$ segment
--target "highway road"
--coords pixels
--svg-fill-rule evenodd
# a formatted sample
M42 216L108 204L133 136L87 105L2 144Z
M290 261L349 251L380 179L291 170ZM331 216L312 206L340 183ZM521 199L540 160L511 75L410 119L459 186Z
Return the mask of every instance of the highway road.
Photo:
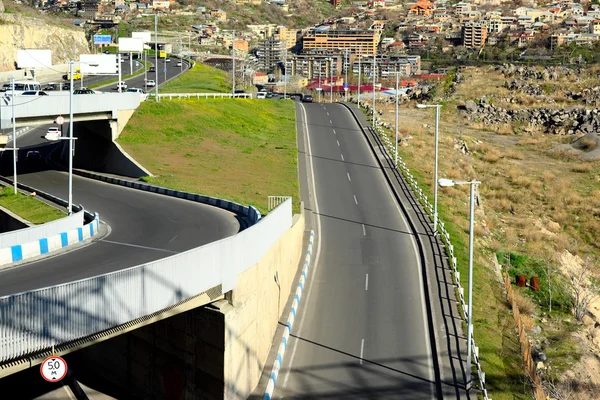
M311 206L316 217L317 243L309 284L305 287L302 302L286 352L273 397L291 399L357 399L378 398L426 399L437 398L420 263L414 238L359 127L341 104L308 104L298 106L305 110L308 141L303 149L309 154L309 191L312 195Z
M175 198L139 191L80 177L73 176L73 198L75 203L84 205L87 210L100 212L101 220L110 225L110 234L99 242L61 255L22 265L16 268L0 271L0 296L47 286L109 272L168 256L233 235L239 231L239 224L234 214L217 208ZM18 181L66 199L68 195L68 175L64 172L44 168L28 169L23 165L19 172ZM31 130L17 140L18 147L37 146L46 141L39 137L45 133L45 128ZM180 71L178 67L170 67L171 77ZM43 143L48 152L55 144Z

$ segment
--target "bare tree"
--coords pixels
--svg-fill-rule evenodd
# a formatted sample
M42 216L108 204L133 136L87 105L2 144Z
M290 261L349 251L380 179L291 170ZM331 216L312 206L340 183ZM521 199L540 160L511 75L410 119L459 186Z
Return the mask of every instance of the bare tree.
M590 304L600 297L600 282L592 274L591 269L593 262L590 257L587 257L584 263L569 274L570 279L571 293L573 301L574 313L577 320L582 320L586 313Z
M574 392L571 378L563 381L558 381L553 378L549 378L551 379L544 380L543 387L545 391L549 397L554 399L561 400L570 400L572 397Z

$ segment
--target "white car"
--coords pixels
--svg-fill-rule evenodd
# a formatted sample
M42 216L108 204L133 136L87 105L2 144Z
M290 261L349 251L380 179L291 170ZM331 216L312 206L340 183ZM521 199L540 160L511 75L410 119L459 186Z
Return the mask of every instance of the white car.
M127 86L126 82L122 81L119 81L117 85L117 89L121 88L122 89L127 89Z
M266 99L266 97L267 93L265 92L258 92L256 96L256 99Z
M61 130L57 127L49 127L44 138L49 141L56 141L60 140L61 134Z
M176 66L182 67L180 66L182 66L182 62L180 61L178 62L177 62Z
M152 87L156 86L155 81L153 80L149 80L146 82L146 86L148 87Z
M127 93L139 93L140 96L142 101L144 101L147 99L148 95L143 89L137 88L129 88L124 91Z

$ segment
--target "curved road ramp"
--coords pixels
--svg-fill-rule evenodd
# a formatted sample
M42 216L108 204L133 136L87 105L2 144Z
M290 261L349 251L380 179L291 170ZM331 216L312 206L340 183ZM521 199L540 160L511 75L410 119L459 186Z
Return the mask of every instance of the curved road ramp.
M87 240L99 233L99 214L86 211L81 205L73 205L73 213L63 218L43 224L0 234L0 270L9 267L18 262L45 255ZM18 188L31 193L35 191L36 195L66 208L69 204L65 200L22 184L18 184ZM13 183L7 179L0 177L4 181Z
M252 225L233 236L165 258L106 274L0 298L0 378L39 364L54 349L54 355L66 354L189 310L202 310L199 306L211 304L209 312L219 315L217 322L204 328L209 335L218 336L221 345L217 354L210 357L203 353L203 360L186 364L186 369L203 370L203 364L211 363L210 368L220 369L218 379L224 399L234 395L246 398L257 384L269 351L271 340L285 306L302 253L302 241L304 233L304 215L292 216L292 200L288 199L262 218L257 213ZM192 340L170 337L166 339L194 354L202 339L198 329L189 332L185 332ZM203 382L196 382L194 390L203 390ZM160 322L174 324L177 316ZM237 205L243 213L248 207ZM101 349L102 344L88 349ZM154 390L149 385L145 390Z

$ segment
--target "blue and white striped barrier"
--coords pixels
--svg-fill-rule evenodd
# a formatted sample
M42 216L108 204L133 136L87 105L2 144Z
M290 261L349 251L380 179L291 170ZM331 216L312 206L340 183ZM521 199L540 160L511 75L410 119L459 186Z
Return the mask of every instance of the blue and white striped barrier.
M79 170L73 170L75 174L89 178L98 180L109 183L158 194L175 197L218 207L246 217L250 220L252 224L258 223L262 217L258 209L251 205L247 207L237 203L228 200L210 197L208 196L170 189L141 182L124 179L116 178L98 173Z
M270 400L272 396L280 369L283 361L283 357L286 349L291 331L296 315L302 295L302 292L306 282L312 254L312 249L315 235L313 230L311 232L307 252L303 269L296 292L284 330L284 332L272 370L264 396L264 400Z
M82 227L66 232L59 233L46 238L42 238L28 243L11 246L6 248L0 249L0 266L47 254L56 250L67 247L73 244L87 240L97 234L99 229L99 216L95 212L94 220Z

